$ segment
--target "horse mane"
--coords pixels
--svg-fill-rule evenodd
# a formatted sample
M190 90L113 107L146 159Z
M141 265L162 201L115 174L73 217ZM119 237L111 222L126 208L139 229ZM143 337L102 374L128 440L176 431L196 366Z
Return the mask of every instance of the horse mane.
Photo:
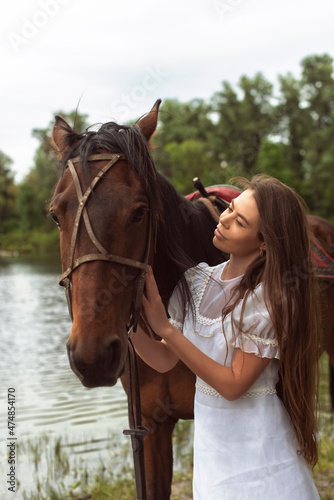
M83 133L79 134L72 130L65 129L67 133L64 138L62 147L61 176L66 169L69 159L79 156L82 168L83 175L88 175L91 171L93 167L88 158L91 155L106 152L114 154L123 154L126 158L130 166L137 175L147 195L150 206L154 213L158 214L161 210L159 198L156 194L156 177L157 173L150 152L148 143L137 125L131 126L119 125L114 122L107 122L100 127L96 132L88 129Z
M164 264L168 270L166 274L161 292L163 300L166 304L177 282L181 282L181 289L184 299L184 303L190 299L189 291L183 276L185 271L201 262L205 262L213 266L227 259L225 255L212 244L213 234L216 224L206 206L198 201L190 201L180 194L167 178L158 172L158 182L162 199L163 213L159 222L157 238L157 253L164 256Z
M128 163L138 177L148 198L150 208L157 222L157 253L163 256L163 261L168 270L164 278L164 283L158 283L165 305L176 285L180 281L185 304L190 298L189 288L183 275L186 270L201 262L206 262L210 265L215 265L226 259L222 253L213 246L212 241L214 228L216 224L205 205L197 201L191 202L181 195L165 176L157 172L151 154L149 145L138 126L121 126L114 122L104 123L97 131L86 130L82 135L67 129L62 148L61 175L65 172L69 159L79 156L84 175L88 175L94 167L88 159L90 155L106 152L124 154Z

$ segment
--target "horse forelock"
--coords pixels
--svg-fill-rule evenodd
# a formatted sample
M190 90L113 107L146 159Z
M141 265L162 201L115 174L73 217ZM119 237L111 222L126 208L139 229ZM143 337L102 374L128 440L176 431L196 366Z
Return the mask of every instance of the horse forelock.
M149 201L150 208L154 213L157 219L161 213L160 198L158 191L159 189L157 182L157 174L151 154L149 145L140 130L138 126L121 126L114 122L107 122L95 131L87 129L84 133L78 134L72 131L65 136L63 142L63 152L61 162L61 177L66 170L69 160L75 157L80 157L80 167L84 176L89 176L92 168L92 164L89 160L89 156L105 152L124 155L128 164L138 177Z

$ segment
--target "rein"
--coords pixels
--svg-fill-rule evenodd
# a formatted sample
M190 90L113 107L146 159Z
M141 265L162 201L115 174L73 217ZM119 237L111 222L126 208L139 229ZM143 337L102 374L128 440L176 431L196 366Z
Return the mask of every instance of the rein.
M92 228L86 206L88 199L96 185L118 160L126 160L125 156L121 154L96 154L88 157L88 161L96 161L109 160L107 164L101 169L83 195L79 178L75 166L80 160L79 156L68 161L68 167L73 179L79 203L74 223L74 228L72 234L67 268L59 278L59 286L64 286L70 315L73 322L71 274L81 265L93 261L99 261L113 262L140 269L134 295L128 333L136 330L141 308L144 289L146 272L152 245L152 216L150 212L146 249L143 262L138 261L109 253L97 239ZM142 425L140 393L136 355L132 342L128 336L128 355L126 359L126 371L128 404L129 430L124 430L123 434L131 436L134 464L137 495L137 500L146 500L146 489L143 440L146 434L150 432L148 428ZM83 219L89 238L100 253L86 254L74 260L75 251L81 218Z
M144 459L144 437L152 431L142 424L141 403L137 361L135 349L130 338L128 340L128 355L126 361L126 376L128 400L128 409L129 429L123 431L123 435L130 435L132 446L137 497L136 500L146 500L147 496L146 489L145 468Z

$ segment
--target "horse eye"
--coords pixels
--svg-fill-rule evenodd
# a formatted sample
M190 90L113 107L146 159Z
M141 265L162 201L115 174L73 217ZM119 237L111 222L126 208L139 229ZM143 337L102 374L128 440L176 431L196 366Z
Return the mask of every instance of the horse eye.
M146 207L141 207L137 209L136 209L132 217L132 221L135 223L138 223L142 221L145 215L145 214L149 209Z
M55 212L50 212L49 216L50 216L58 227L62 226L61 225L57 215L56 216Z

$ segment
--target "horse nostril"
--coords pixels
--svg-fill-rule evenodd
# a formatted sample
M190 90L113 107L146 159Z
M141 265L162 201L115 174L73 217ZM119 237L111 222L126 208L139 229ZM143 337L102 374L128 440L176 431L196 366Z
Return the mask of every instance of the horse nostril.
M85 366L81 361L79 357L76 354L75 350L72 350L72 348L70 343L69 341L66 343L66 347L69 361L71 368L80 380L82 381L82 380L84 376Z
M121 355L121 343L118 337L114 337L106 343L104 351L104 355L101 361L104 362L105 375L113 374L119 370L119 366Z
M111 386L115 384L123 368L120 364L122 357L122 344L119 338L113 337L105 341L104 345L94 354L89 349L87 345L83 344L80 349L78 344L67 342L66 344L68 356L71 368L85 387L95 387L104 385ZM83 345L87 350L82 350Z
M66 347L67 353L70 363L72 363L72 353L73 353L71 344L69 340L66 343Z

